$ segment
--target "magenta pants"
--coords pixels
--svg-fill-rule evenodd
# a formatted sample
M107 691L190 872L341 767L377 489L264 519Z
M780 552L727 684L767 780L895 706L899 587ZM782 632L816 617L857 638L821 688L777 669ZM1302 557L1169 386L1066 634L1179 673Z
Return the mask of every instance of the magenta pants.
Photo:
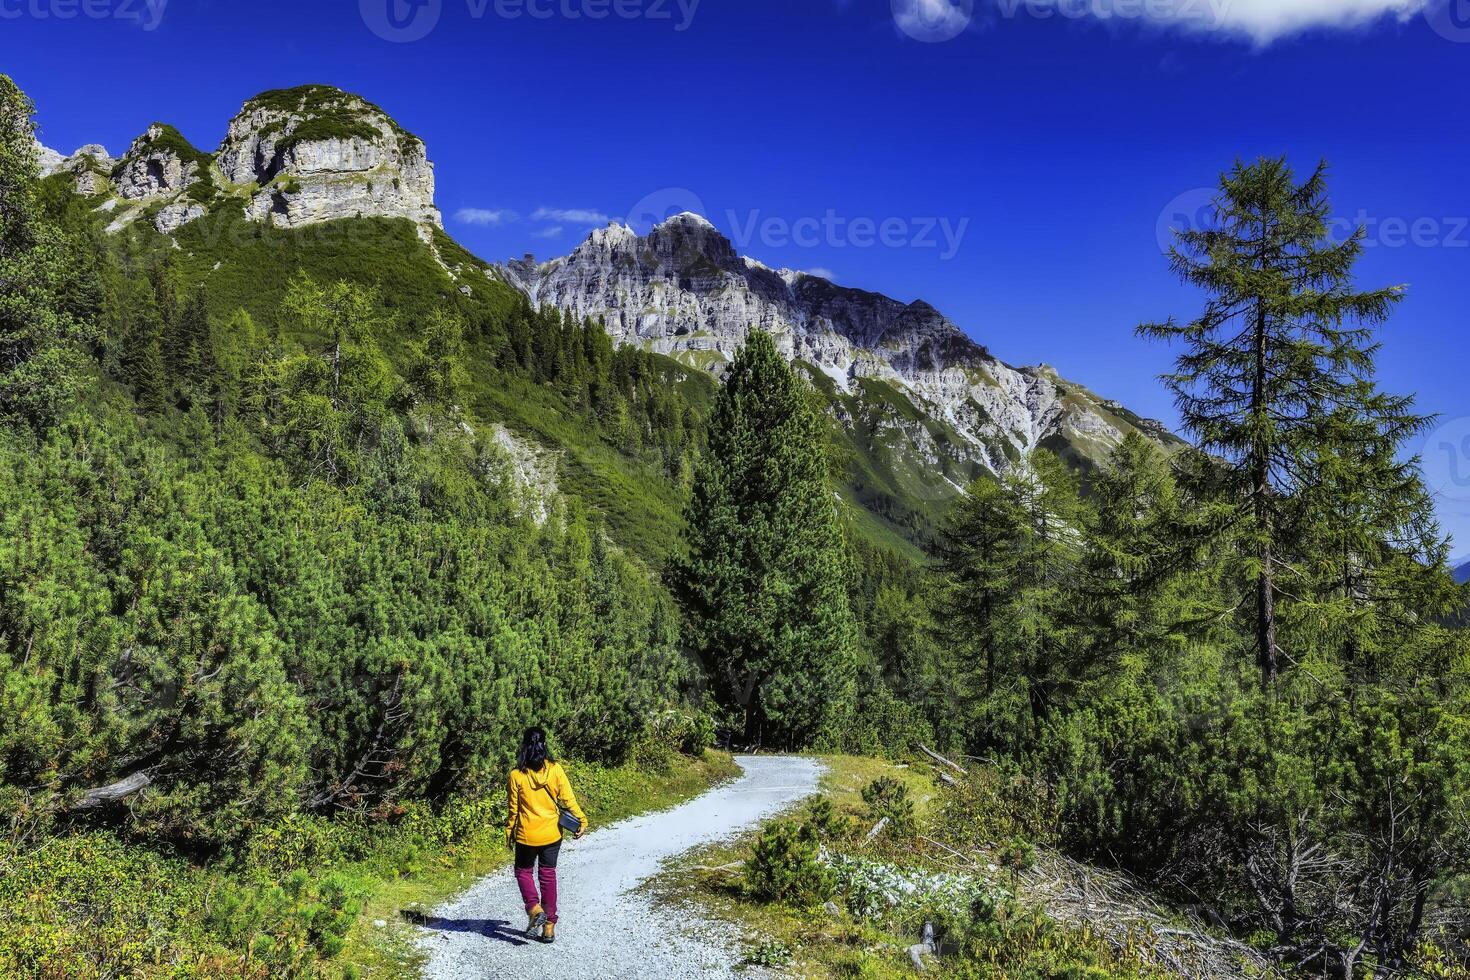
M556 868L561 842L559 841L538 847L517 843L515 849L515 877L528 914L538 904L543 908L549 922L558 923L557 904L557 877Z

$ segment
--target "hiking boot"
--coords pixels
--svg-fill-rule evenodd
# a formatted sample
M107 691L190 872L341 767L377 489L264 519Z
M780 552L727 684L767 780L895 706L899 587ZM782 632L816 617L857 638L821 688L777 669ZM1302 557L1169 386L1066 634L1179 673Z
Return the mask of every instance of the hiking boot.
M536 938L537 932L548 925L546 914L540 905L536 905L528 914L528 925L525 931L526 938Z
M542 930L541 941L548 944L555 942L555 923L548 921L544 925Z

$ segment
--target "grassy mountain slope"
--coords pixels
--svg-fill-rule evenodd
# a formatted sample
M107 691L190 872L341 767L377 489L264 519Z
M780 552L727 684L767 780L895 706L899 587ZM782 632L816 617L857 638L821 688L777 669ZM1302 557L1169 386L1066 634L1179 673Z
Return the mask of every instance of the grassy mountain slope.
M646 461L631 457L588 428L585 418L553 388L494 368L496 329L520 301L518 292L486 272L490 266L436 228L430 246L412 223L402 219L366 218L341 220L299 229L284 229L246 220L239 208L217 202L208 214L167 236L156 231L145 213L129 225L115 244L141 264L166 255L181 291L204 288L212 318L221 321L243 308L263 327L274 330L276 313L292 276L301 271L320 281L344 280L378 287L383 305L396 316L394 330L375 339L396 367L403 369L425 313L434 306L452 305L469 324L464 362L470 366L465 409L475 428L496 424L557 454L557 487L582 499L602 513L618 541L658 565L674 545L682 516L682 492ZM853 530L872 544L919 559L923 553L914 543L936 525L959 487L979 475L942 454L929 464L900 451L895 422L925 427L940 448L959 437L916 409L903 393L878 380L863 380L863 400L837 390L820 370L806 372L839 416L855 418L855 425L831 427L840 465L840 493L848 503ZM104 198L83 199L70 192L65 174L47 179L51 207L100 237L112 214L95 209ZM712 396L716 383L706 372L654 354L665 382L702 413Z
M475 428L497 423L558 453L557 487L578 496L601 511L618 541L657 564L675 543L683 504L676 488L645 461L631 458L599 437L555 390L493 368L495 327L519 301L516 292L481 272L485 265L439 231L432 248L421 239L413 223L400 219L348 219L290 231L248 221L235 207L219 207L168 237L141 219L131 224L118 245L141 263L168 254L177 283L185 292L203 286L212 318L223 320L236 309L245 309L262 326L271 330L290 277L302 271L321 281L345 280L377 287L384 306L396 315L392 332L375 338L394 365L402 371L425 312L436 305L451 304L468 322L465 361L470 367L465 408ZM66 189L64 174L48 180L53 209L70 211L72 221L85 221L97 235L108 219L105 212L94 212ZM697 403L707 402L714 385L708 378L662 358L666 378Z

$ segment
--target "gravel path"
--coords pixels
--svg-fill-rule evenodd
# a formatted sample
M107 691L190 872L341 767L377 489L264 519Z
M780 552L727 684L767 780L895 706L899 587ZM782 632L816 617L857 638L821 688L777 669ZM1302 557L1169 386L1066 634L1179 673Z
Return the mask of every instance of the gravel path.
M750 756L736 758L744 773L737 780L674 809L595 829L580 841L566 840L559 864L560 921L554 946L522 939L525 915L509 868L495 872L440 909L425 923L422 944L429 957L424 976L430 980L472 978L522 980L581 977L603 980L704 977L733 974L741 958L738 929L708 921L683 908L675 914L650 908L649 899L639 894L639 885L658 873L664 861L696 847L731 837L815 793L822 768L816 761L795 757Z

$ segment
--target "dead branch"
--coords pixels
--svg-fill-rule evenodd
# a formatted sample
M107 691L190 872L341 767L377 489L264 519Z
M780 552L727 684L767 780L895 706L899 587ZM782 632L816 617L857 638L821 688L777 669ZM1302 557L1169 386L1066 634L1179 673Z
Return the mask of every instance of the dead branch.
M141 791L152 783L152 778L147 771L133 774L108 785L87 790L79 801L70 808L74 811L90 810L106 804L120 801Z
M934 752L923 745L919 743L918 747L925 755L936 762L953 769L962 775L968 775L967 770L950 760Z

